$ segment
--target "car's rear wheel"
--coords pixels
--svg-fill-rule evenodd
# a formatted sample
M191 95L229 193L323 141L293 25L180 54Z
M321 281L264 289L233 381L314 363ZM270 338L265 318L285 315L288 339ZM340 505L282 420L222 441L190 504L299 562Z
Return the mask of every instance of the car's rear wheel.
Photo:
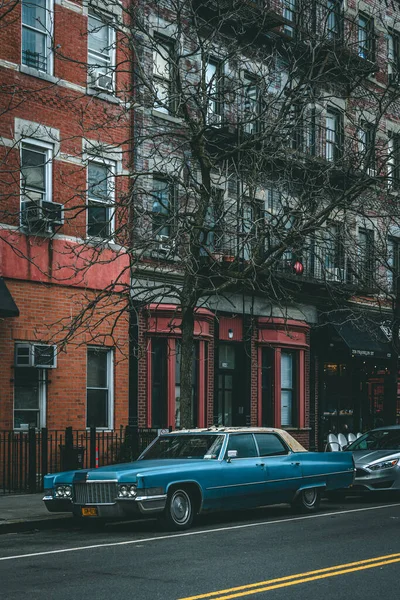
M169 529L178 530L184 530L189 528L193 522L194 514L194 504L192 496L186 489L180 488L175 488L168 493L167 502L163 516L165 523Z
M316 512L319 508L320 503L321 499L321 491L317 488L311 488L307 489L301 490L292 505L293 508L303 513L309 513Z

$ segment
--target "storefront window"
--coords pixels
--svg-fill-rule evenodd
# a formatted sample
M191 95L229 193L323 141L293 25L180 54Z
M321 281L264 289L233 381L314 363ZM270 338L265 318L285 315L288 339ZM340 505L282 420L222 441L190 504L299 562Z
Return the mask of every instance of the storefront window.
M281 355L281 426L292 426L296 425L296 399L295 376L295 360L294 353L282 352Z
M167 427L168 423L167 390L167 339L153 337L151 345L151 370L152 386L151 409L152 421L150 426L158 428Z
M181 424L180 385L181 387L181 341L176 339L175 354L175 426L180 428ZM198 342L195 342L192 375L192 387L191 410L191 426L196 427L197 425L197 406L198 360L199 346Z

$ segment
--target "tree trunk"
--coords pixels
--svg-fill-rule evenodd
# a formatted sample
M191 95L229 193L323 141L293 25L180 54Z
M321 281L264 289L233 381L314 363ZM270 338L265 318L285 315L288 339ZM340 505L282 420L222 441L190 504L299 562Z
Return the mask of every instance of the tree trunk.
M193 371L194 343L194 314L195 306L182 307L182 321L181 326L182 334L181 357L181 373L180 396L180 408L181 414L180 425L184 428L189 428L193 426L195 415L192 415Z

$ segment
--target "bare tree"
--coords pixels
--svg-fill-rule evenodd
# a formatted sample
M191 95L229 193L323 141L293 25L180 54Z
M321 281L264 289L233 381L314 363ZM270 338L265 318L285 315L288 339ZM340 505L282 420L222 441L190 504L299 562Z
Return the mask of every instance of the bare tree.
M64 344L83 328L95 335L99 319L118 320L126 310L133 312L166 300L175 303L182 331L181 361L180 426L191 426L193 332L197 309L236 291L259 296L282 307L300 298L308 281L322 282L334 307L362 289L373 295L377 286L368 286L364 255L355 249L360 219L371 219L381 231L399 217L389 184L397 168L398 152L390 137L388 121L398 108L399 96L397 56L389 61L391 71L386 74L387 42L400 14L393 11L390 31L385 20L385 6L378 1L364 25L352 6L344 12L338 4L324 1L297 5L291 2L185 1L118 3L88 0L93 34L99 39L98 53L80 67L87 72L94 94L118 101L105 110L102 122L93 122L90 103L83 98L74 107L75 121L71 141L84 138L84 152L74 154L82 160L75 170L86 169L89 161L96 165L87 185L77 189L72 168L61 175L70 195L64 202L64 221L75 228L81 244L64 250L76 254L74 277L84 277L85 270L120 259L120 253L109 255L106 247L117 244L129 261L111 287L89 298L68 324L58 323ZM87 236L79 217L87 209L86 198L94 207ZM30 194L21 225L27 228L29 210L33 213L38 200ZM6 162L8 175L18 179L21 165ZM102 40L105 21L116 32L114 39ZM110 63L103 58L114 45L118 49ZM121 292L121 303L115 307L113 293ZM114 171L117 160L124 162L124 170ZM130 284L122 283L128 268Z

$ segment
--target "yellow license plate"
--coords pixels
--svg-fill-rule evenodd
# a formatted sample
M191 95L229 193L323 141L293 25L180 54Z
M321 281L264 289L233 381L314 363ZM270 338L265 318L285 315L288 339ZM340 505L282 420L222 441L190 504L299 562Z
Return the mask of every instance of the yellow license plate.
M82 507L81 510L81 515L84 517L91 517L98 516L98 511L97 507Z

